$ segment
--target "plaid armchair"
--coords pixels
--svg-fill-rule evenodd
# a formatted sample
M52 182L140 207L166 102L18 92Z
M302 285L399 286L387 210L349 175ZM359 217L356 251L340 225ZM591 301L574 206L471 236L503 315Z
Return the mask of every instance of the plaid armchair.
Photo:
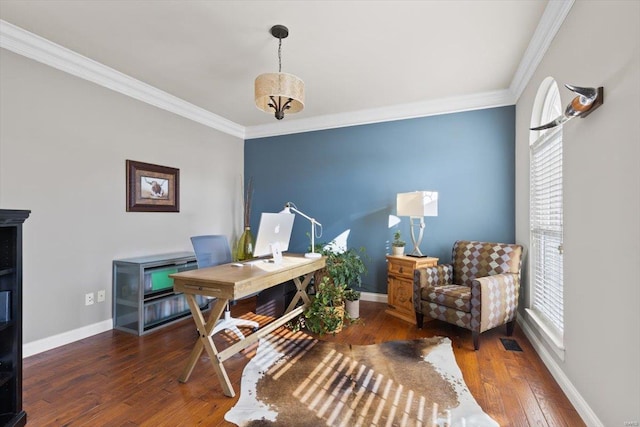
M522 255L522 245L469 241L455 241L452 252L452 264L446 264L414 270L414 305L418 327L422 329L424 316L444 321L471 330L475 350L479 349L479 334L485 331L504 324L507 324L507 335L511 335L515 323L519 292Z

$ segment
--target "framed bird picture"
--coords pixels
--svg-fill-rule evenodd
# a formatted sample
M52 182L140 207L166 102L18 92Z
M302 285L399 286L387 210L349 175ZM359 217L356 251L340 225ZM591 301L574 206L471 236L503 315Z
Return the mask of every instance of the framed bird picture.
M126 160L126 197L127 201L126 208L127 212L179 212L179 169L130 160Z

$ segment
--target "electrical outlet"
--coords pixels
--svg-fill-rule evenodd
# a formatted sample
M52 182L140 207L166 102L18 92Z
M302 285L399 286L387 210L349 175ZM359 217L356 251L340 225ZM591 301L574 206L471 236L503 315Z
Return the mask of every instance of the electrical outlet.
M99 290L97 293L97 303L104 302L106 298L106 291L104 290Z
M92 291L91 293L87 293L85 296L85 304L86 306L93 305L94 303L94 294Z

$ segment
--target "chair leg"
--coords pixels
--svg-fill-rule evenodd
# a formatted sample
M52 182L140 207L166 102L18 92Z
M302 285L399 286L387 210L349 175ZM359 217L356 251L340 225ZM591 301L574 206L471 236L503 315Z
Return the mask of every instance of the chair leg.
M228 303L224 312L224 317L217 322L212 333L212 335L217 333L222 330L229 330L235 334L239 340L243 340L245 337L243 333L239 330L237 326L244 326L251 327L254 332L259 328L259 324L257 322L243 319L239 318L232 318L230 312L229 307Z
M424 316L422 313L416 312L416 320L417 328L422 330L424 321Z
M474 348L475 352L476 351L479 349L479 332L475 331L472 331L472 336Z
M506 328L507 336L512 336L514 329L515 323L516 323L515 319L511 321L506 323Z

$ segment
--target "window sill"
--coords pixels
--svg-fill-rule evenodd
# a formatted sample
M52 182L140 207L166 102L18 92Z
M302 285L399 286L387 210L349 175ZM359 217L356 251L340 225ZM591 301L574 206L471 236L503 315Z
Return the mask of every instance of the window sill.
M565 349L562 338L555 329L549 326L542 317L535 311L531 309L525 309L526 312L530 320L532 325L541 338L560 360L564 361L565 355Z

